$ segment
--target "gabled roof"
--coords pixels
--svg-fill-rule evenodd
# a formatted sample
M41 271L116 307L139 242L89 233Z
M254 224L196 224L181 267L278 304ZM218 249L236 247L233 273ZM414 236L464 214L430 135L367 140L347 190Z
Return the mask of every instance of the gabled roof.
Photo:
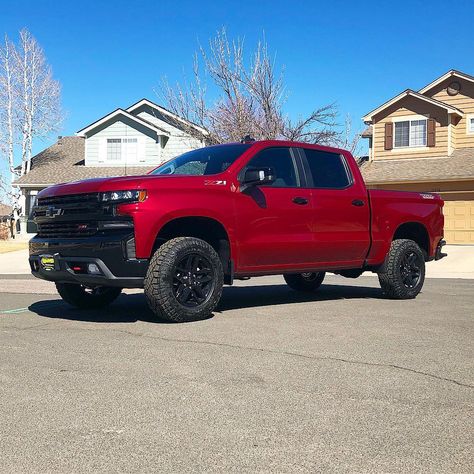
M128 112L132 112L141 106L146 105L150 107L155 109L161 113L168 116L174 120L183 124L189 127L191 127L198 131L204 135L208 135L209 133L207 130L177 115L163 107L149 100L144 98L132 105L125 110Z
M374 115L375 115L387 108L391 105L395 103L408 96L410 96L432 104L441 108L443 108L449 113L456 114L454 115L462 116L463 112L455 107L449 105L445 103L423 95L417 92L410 89L407 89L401 93L367 114L362 118L364 122L371 122Z
M96 121L84 128L75 133L77 134L75 135L82 136L86 135L89 131L93 130L98 127L110 120L116 117L121 115L155 132L159 135L170 136L169 132L155 125L140 117L135 116L130 113L126 110L119 108Z
M421 95L425 93L445 80L451 77L454 78L464 79L465 80L474 83L474 76L469 75L459 71L452 69L418 91Z

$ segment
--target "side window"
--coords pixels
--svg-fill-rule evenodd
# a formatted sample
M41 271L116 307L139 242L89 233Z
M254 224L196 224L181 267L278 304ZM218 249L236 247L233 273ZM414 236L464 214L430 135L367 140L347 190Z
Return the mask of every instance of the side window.
M338 154L312 149L304 149L312 176L314 188L320 188L339 189L347 187L351 182L343 158Z
M274 170L276 178L274 182L264 186L279 187L277 188L294 187L299 187L300 185L299 179L294 161L289 148L282 147L266 148L253 157L246 166L244 170L251 169L257 169L263 167L270 167Z

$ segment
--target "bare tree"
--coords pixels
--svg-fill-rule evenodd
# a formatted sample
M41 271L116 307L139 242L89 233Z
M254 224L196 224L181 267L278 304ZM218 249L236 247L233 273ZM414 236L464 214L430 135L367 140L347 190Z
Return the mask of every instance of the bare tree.
M10 175L9 184L9 194L13 192L11 185L17 177L29 171L31 162L33 142L37 138L44 138L59 128L62 116L60 104L60 84L53 78L51 68L47 63L43 50L33 36L26 30L22 30L19 35L19 40L17 46L5 36L4 42L0 47L0 155L6 158L8 171ZM21 151L21 165L19 172L16 167L15 151ZM7 180L3 179L4 187Z
M355 156L359 156L361 152L361 146L360 142L361 138L361 130L354 132L353 128L352 119L350 115L346 115L344 125L344 127L342 131L334 142L334 145L338 146L341 148L348 150Z
M21 175L29 171L31 162L33 138L38 137L43 137L58 129L61 121L60 94L60 87L59 82L53 79L51 67L47 63L43 50L33 36L26 30L21 30L19 45L15 50L15 64L18 83L18 105L17 114L18 122L21 128L21 140L22 162Z
M204 136L190 126L187 132L210 143L219 143L238 140L248 133L257 139L284 139L326 144L334 142L340 133L336 129L337 110L334 103L319 107L306 117L293 121L284 112L284 105L287 99L287 95L284 84L283 72L277 69L275 59L270 56L265 40L258 43L253 54L246 60L243 40L239 39L231 41L223 28L209 43L207 49L201 46L194 59L192 82L171 86L166 79L162 81L158 94L172 112L207 130L209 135ZM211 102L207 94L209 90L205 80L207 76L212 82L211 89L216 92L217 98Z
M11 183L15 180L16 176L14 160L15 131L14 116L15 81L14 68L14 55L15 47L10 41L6 35L3 47L0 48L0 122L4 126L0 125L0 154L6 156L8 169L11 177Z

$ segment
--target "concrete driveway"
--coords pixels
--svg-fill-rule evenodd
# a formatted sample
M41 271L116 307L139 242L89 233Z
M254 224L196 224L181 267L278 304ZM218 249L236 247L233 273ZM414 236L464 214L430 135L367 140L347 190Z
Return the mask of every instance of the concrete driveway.
M448 257L436 262L431 262L427 264L427 278L474 278L474 246L463 246L447 245L444 251L448 253ZM27 250L19 250L21 251L9 252L4 254L0 254L0 275L5 274L26 274L30 272L28 261L28 254ZM372 275L368 273L365 275Z
M82 312L70 308L52 295L27 294L31 287L23 286L23 293L0 293L0 464L2 472L360 472L472 472L474 377L473 330L474 280L430 279L416 301L391 301L383 298L374 277L352 281L330 276L318 294L307 296L291 292L278 276L240 282L236 287L226 289L218 312L208 321L178 325L154 323L141 294L124 295L105 312Z

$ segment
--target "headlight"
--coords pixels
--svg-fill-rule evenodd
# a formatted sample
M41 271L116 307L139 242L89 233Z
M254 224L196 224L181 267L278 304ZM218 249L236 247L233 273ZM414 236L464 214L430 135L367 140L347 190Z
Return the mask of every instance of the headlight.
M101 193L101 202L119 203L123 203L142 202L146 199L147 195L146 190L129 190L125 191L113 191Z

